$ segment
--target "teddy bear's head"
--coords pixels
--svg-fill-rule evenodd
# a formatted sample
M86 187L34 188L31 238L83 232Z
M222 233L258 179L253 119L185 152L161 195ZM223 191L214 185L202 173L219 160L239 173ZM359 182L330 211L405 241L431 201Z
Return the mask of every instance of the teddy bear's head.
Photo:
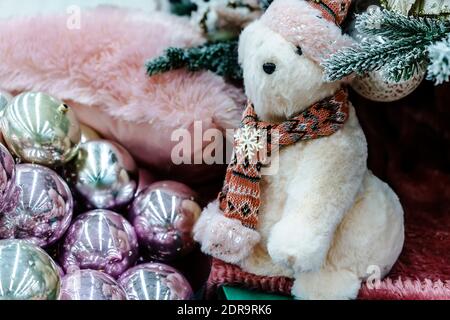
M322 60L343 47L351 45L351 38L343 34L339 26L346 14L350 4L350 0L325 0L321 1L291 0L275 0L262 17L245 28L240 37L239 50L239 60L244 72L244 81L247 97L254 104L255 110L261 120L278 122L284 120L337 91L341 84L337 82L330 83L325 81L323 75L323 69L320 64Z

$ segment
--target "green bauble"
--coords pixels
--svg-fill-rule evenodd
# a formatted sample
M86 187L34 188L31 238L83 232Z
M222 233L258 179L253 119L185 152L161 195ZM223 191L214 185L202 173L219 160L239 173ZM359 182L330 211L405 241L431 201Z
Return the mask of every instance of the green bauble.
M0 240L0 300L55 300L58 298L60 289L60 276L56 265L49 255L42 249L26 241L13 239L15 240Z
M51 96L43 93L35 92L28 92L16 96L8 105L5 110L2 119L2 125L4 138L11 152L23 161L50 166L57 166L65 163L72 159L76 154L81 137L80 126L74 112L67 105Z

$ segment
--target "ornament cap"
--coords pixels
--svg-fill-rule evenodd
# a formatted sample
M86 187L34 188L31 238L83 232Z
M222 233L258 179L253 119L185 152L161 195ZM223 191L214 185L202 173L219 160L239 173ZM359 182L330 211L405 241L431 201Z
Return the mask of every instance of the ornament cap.
M69 108L69 106L63 103L64 104L59 105L57 109L60 113L64 113L68 112Z

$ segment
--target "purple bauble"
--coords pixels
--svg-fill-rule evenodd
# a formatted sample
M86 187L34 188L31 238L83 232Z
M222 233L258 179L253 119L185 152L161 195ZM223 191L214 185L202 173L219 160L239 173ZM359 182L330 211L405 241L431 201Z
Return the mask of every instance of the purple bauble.
M190 188L183 184L171 181L161 181L153 184L141 191L133 202L129 215L130 220L136 231L140 244L147 252L151 258L162 261L169 261L189 253L193 248L195 244L192 234L192 229L200 213L201 208L194 200L195 193Z
M6 239L9 238L24 239L42 247L50 245L54 243L63 236L70 224L72 216L73 204L72 196L66 183L52 170L41 165L25 164L16 165L15 183L19 190L18 203L14 210L4 213L0 218L0 238Z
M159 263L149 263L145 264L139 265L128 270L120 276L119 283L125 290L127 294L128 300L190 300L193 296L193 292L189 283L181 273L175 269L167 265Z
M15 163L13 158L7 149L3 144L0 144L0 214L11 211L17 204L19 191L15 184Z
M102 272L95 270L85 269L87 270L80 270L63 277L61 283L61 288L59 300L127 300L126 294L123 288L118 284L114 278Z
M66 236L62 250L61 261L63 267L66 273L71 273L80 269L91 269L104 271L114 277L117 277L134 264L138 257L138 247L137 238L134 230L128 221L117 213L108 210L100 209L87 212L77 217L69 229Z

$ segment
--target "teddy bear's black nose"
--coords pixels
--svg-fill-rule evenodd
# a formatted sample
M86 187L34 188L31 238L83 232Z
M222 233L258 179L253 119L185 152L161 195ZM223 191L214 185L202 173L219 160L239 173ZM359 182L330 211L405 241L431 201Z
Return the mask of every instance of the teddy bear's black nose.
M276 65L273 63L265 63L264 62L263 67L264 72L270 75L271 74L276 71Z

